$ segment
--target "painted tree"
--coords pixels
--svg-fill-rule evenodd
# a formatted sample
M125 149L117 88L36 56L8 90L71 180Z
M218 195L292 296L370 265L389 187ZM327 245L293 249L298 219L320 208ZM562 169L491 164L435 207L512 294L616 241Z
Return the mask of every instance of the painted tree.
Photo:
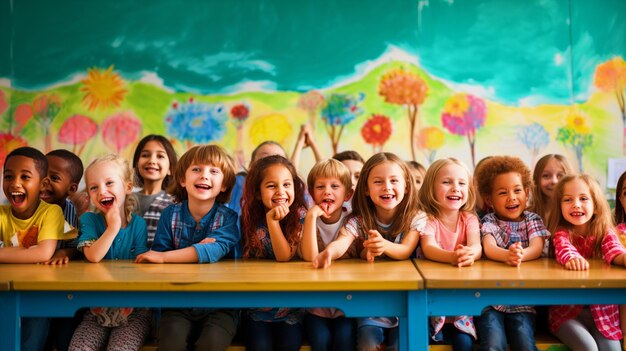
M51 132L50 128L54 119L55 119L61 109L62 105L60 97L55 94L48 95L44 94L36 97L33 101L32 105L34 118L41 125L44 130L45 135L44 144L44 148L46 153L52 150L51 139Z
M167 133L175 138L185 141L189 149L193 144L204 143L221 139L224 135L226 131L227 111L223 104L219 103L213 104L195 102L192 97L188 102L180 104L178 102L174 102L165 117L165 121Z
M312 90L308 92L300 97L298 103L298 107L306 111L308 116L310 130L314 133L315 131L315 121L319 110L323 107L325 103L325 99L323 95L317 91Z
M58 132L58 141L67 144L72 145L73 149L72 150L74 154L80 156L87 142L97 134L98 126L94 120L86 116L76 114L64 121Z
M626 63L622 57L615 57L610 60L598 65L596 68L594 79L594 85L602 91L615 94L616 99L622 116L623 130L622 153L626 155L626 81Z
M378 92L388 103L406 106L410 125L410 140L412 159L417 162L417 142L419 130L421 129L421 124L419 116L419 106L423 103L427 96L429 88L425 81L416 74L400 69L393 69L385 74L380 81Z
M120 155L121 151L138 139L141 133L142 124L131 111L126 111L108 117L101 125L101 131L104 144L116 151Z
M238 168L244 168L245 166L244 136L243 135L243 125L245 121L249 117L250 109L248 105L244 103L241 103L236 105L231 108L230 113L231 119L235 125L237 133L237 145L235 155L236 153L236 160L238 164Z
M422 128L419 134L419 138L418 143L428 162L428 164L432 164L435 160L436 153L445 143L445 136L444 132L440 129L433 126Z
M453 134L467 137L470 148L472 163L473 168L475 165L475 153L476 131L484 125L486 117L486 107L485 103L482 99L469 94L457 93L449 98L444 105L442 116L442 123L445 128Z
M14 118L16 123L14 131L13 130L14 134L19 134L28 121L33 117L33 108L31 104L24 103L17 106L14 112ZM10 129L13 129L12 126Z
M520 129L517 135L517 138L521 143L525 145L530 152L531 156L531 165L534 165L538 156L542 149L546 147L549 143L550 136L548 131L544 127L544 126L538 123L534 123L524 127Z
M6 156L12 151L20 147L28 145L26 141L20 136L16 136L9 133L4 133L0 132L0 169L3 169Z
M321 113L322 119L325 123L327 131L331 140L333 154L336 154L338 150L338 144L345 126L363 112L358 105L364 98L362 94L357 97L343 94L331 94L327 100L327 104L322 108Z
M361 134L365 142L372 145L373 153L382 152L383 146L392 134L392 124L390 118L387 116L379 114L373 114L365 123L361 129Z
M579 172L583 172L583 163L582 158L584 150L592 145L593 141L593 136L590 129L587 124L588 118L577 109L573 107L572 109L567 117L565 126L558 129L557 133L556 140L560 142L565 146L571 148L575 152L578 163Z

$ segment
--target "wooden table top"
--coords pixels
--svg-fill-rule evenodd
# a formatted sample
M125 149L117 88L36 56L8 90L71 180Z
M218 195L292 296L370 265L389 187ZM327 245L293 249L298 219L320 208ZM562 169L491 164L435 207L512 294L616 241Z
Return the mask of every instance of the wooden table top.
M17 290L63 291L65 290L86 291L337 291L348 290L357 291L414 290L423 288L423 280L410 260L398 261L381 260L374 263L368 263L362 260L338 260L328 269L314 269L309 262L297 261L280 263L269 260L226 260L213 264L138 264L128 261L104 261L100 263L73 261L64 266L55 266L24 264L0 264L0 291L2 282L10 282L10 289Z
M608 265L599 260L590 260L590 269L586 271L569 271L552 259L543 258L537 260L524 262L518 267L513 267L502 263L484 259L479 260L469 267L456 267L451 265L420 259L415 260L417 267L425 281L425 289L468 289L479 288L486 289L496 288L500 289L549 288L626 288L626 269L622 266Z

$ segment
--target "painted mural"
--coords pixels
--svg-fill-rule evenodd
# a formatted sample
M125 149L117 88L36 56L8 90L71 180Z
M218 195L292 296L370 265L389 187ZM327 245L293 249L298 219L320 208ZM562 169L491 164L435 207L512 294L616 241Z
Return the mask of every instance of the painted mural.
M463 2L430 0L381 2L365 0L357 6L351 2L318 1L300 3L280 0L247 2L188 1L182 10L178 1L156 1L149 8L139 8L125 1L79 4L67 1L48 3L2 0L0 19L4 26L0 62L0 161L13 148L26 144L47 151L57 148L71 149L86 162L101 153L116 152L130 158L141 136L154 133L170 137L179 153L198 143L218 143L232 152L240 165L246 166L252 149L265 139L279 141L290 153L302 125L308 125L318 146L328 156L351 148L366 157L384 150L427 165L439 157L455 156L472 168L484 156L499 154L517 155L531 165L545 153L564 153L575 166L606 183L607 159L626 156L626 22L618 16L626 12L624 1L533 0L511 5L495 0ZM315 160L305 151L299 168L305 176Z

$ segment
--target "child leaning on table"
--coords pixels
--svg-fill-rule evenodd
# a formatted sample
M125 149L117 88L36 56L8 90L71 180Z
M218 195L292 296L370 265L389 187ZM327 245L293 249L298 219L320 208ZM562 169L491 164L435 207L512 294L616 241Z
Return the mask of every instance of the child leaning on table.
M428 216L425 228L420 233L421 249L424 257L434 261L452 264L459 267L472 265L481 255L480 232L478 218L473 212L475 200L475 191L471 174L465 165L459 160L452 158L436 160L428 169L425 176L423 185L419 193L419 206ZM431 338L436 342L445 342L453 344L453 350L472 350L476 334L472 316L457 316L453 317L430 317Z
M145 220L131 212L135 202L131 195L133 187L132 170L126 160L114 153L97 158L85 170L85 182L91 203L95 208L95 212L86 212L80 218L80 231L78 250L82 252L88 261L97 263L104 259L133 259L138 255L146 251L147 234ZM139 350L150 330L151 314L148 309L101 307L88 310L73 335L69 350L99 350L105 347L110 350Z
M494 261L503 262L512 266L519 266L522 262L536 259L541 256L545 241L549 234L541 218L536 214L525 210L531 184L530 170L520 158L507 156L494 156L484 161L475 175L478 179L478 189L485 202L494 212L485 215L481 221L482 245L486 256ZM537 350L534 337L535 325L535 309L531 306L510 306L499 305L487 307L483 310L477 324L481 350L507 350L507 337L512 350Z
M334 159L328 159L318 163L310 170L307 180L308 188L315 204L307 211L300 248L302 258L306 261L312 261L328 244L336 239L344 220L349 213L343 205L344 201L348 201L352 195L350 170L341 162ZM307 338L313 350L353 350L355 346L355 319L346 317L341 310L333 308L313 308L306 311L305 318L305 327L307 334Z
M303 181L299 178L293 165L284 156L272 155L258 159L252 163L246 180L242 199L241 228L243 247L243 258L272 259L281 262L289 261L294 257L300 242L306 210L304 195L305 191ZM302 321L303 313L302 309L276 307L248 309L243 315L246 350L265 350L282 349L297 350L302 344Z
M569 270L589 270L588 258L602 258L606 264L624 265L626 250L619 241L614 229L609 206L598 183L589 176L581 173L581 175L566 175L558 183L554 191L554 198L551 204L548 228L553 234L550 248L559 263ZM620 340L623 335L620 327L618 305L562 305L549 307L549 329L567 346L573 350L621 350Z
M616 225L616 231L621 243L626 246L626 189L625 185L626 181L626 171L620 175L616 185L615 196L614 222ZM623 334L626 334L626 305L620 305L620 325Z
M240 239L236 212L225 206L235 181L235 170L233 160L219 145L205 145L192 147L180 158L174 173L174 185L172 192L177 203L169 206L161 213L152 250L138 256L135 261L141 263L213 263L218 261L231 251ZM238 310L230 309L209 309L192 308L188 309L164 309L161 316L158 341L158 348L164 350L225 350L231 342L237 329ZM198 334L197 338L189 341L189 336ZM188 341L193 344L187 346Z

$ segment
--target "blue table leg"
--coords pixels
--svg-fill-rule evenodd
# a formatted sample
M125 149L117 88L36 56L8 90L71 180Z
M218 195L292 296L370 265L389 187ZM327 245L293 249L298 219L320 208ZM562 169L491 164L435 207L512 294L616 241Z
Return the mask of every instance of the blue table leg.
M428 307L427 294L426 290L408 291L408 326L409 336L407 341L408 343L408 350L420 350L427 351L429 348L428 321L428 315L427 311Z
M19 327L20 319L18 306L19 302L18 294L11 292L2 292L0 295L0 326L0 342L3 346L2 349L20 351L20 338Z

